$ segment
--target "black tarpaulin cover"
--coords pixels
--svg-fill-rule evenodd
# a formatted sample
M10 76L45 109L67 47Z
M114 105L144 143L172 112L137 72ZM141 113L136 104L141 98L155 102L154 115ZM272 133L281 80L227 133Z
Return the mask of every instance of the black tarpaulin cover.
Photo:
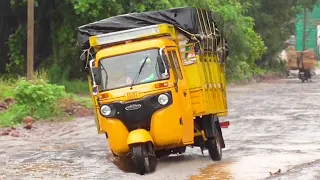
M90 48L89 41L89 37L91 36L119 31L124 30L142 27L151 25L160 24L164 23L171 24L178 28L182 28L181 33L183 33L187 36L190 36L184 31L186 31L192 34L202 34L199 22L198 14L200 14L201 17L204 17L206 23L210 22L210 26L216 25L213 19L214 14L211 11L203 10L202 11L203 16L199 13L197 13L197 8L187 7L183 7L185 8L180 8L165 10L149 12L139 13L132 13L113 17L81 26L78 29L78 43L83 50Z

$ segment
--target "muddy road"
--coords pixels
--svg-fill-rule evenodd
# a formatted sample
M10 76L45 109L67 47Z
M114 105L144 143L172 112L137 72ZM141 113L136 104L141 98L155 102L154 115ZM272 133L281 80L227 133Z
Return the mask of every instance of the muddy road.
M283 179L320 180L320 77L314 77L313 82L303 84L296 78L252 85L229 87L228 93L229 103L229 115L227 119L231 122L231 126L223 131L227 147L223 151L223 160L216 163L212 162L206 152L203 156L199 148L194 149L188 148L186 154L182 156L173 156L159 161L157 170L155 173L144 176L123 172L116 166L118 162L113 159L108 150L108 145L104 135L97 135L93 118L80 118L71 122L57 123L39 123L31 130L18 129L19 137L5 136L0 136L0 179L115 179L119 180L148 179L154 180L159 179L234 179L238 180L273 179Z

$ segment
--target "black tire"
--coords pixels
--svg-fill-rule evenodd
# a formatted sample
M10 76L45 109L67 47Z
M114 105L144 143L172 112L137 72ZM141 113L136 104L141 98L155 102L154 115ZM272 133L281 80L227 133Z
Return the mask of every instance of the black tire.
M134 146L132 149L133 161L136 169L136 173L142 175L143 175L148 172L147 171L145 160L145 148L142 147L144 146L139 145L141 146Z
M300 78L303 84L305 81L305 75L303 74L299 74L299 80Z
M133 162L135 166L137 174L144 175L144 174L154 172L156 168L157 163L157 159L155 155L147 155L150 153L147 151L146 144L142 144L142 145L133 146L132 149Z
M157 158L154 154L154 156L149 156L150 167L150 171L147 173L151 173L155 171L157 166Z
M217 135L217 137L210 139L209 138L206 142L206 146L209 152L209 154L212 160L215 161L220 161L222 158L222 149L220 141L220 139Z

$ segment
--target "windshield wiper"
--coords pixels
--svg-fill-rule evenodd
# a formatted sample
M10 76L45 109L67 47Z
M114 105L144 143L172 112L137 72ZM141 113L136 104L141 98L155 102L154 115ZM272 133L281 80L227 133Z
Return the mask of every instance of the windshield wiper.
M135 84L141 73L144 66L145 66L146 62L146 60L150 57L147 56L143 61L143 63L142 63L136 76L135 77L135 78L132 83L130 87L131 91L134 84Z

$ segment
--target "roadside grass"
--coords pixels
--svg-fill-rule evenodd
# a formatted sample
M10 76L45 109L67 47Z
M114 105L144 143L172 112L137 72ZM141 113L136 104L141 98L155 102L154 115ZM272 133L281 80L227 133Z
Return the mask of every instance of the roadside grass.
M36 77L34 81L30 82L23 79L11 79L13 78L5 79L0 77L0 102L3 106L2 109L0 104L0 127L6 127L15 126L21 124L23 120L26 116L30 116L38 120L49 120L53 121L60 120L71 120L74 115L67 115L59 106L58 100L67 99L73 100L70 102L76 102L88 110L92 109L92 102L90 96L84 97L76 95L76 93L89 93L88 84L87 82L79 81L77 80L68 82L64 80L63 85L50 84L43 74L36 74ZM14 100L14 104L6 105L4 100L10 99L9 98Z
M87 81L75 80L68 81L66 80L62 80L64 81L58 83L56 84L62 85L64 86L67 93L80 94L85 93L89 93L89 88L88 83Z
M93 107L92 100L90 96L80 96L75 94L69 93L68 93L67 97L74 100L79 103L81 104L88 109L92 109Z
M11 80L5 80L0 78L0 101L5 99L6 98L13 97L14 87L15 89L15 83L11 82Z
M227 84L231 85L232 84L245 84L259 82L266 80L282 78L285 77L285 73L284 72L280 72L275 70L268 70L261 74L253 74L249 76L244 77L242 76L235 76L231 78L227 79Z

